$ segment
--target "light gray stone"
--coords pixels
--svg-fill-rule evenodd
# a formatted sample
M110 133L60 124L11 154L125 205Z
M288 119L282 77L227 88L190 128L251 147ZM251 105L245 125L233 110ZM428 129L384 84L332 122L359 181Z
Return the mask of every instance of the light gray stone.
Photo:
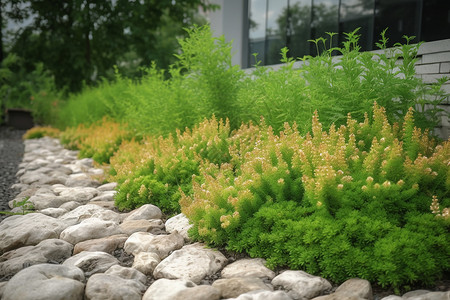
M128 236L124 234L117 234L119 235L114 235L102 238L83 241L76 244L73 251L73 255L77 254L83 251L99 251L111 254L113 254L116 249L123 248L125 242L128 238Z
M139 253L135 255L132 267L133 268L147 275L152 275L156 267L160 262L161 261L159 257L156 253L150 252L139 252Z
M399 296L393 295L389 295L391 296L384 297L380 300L402 300L403 298Z
M119 264L119 261L113 256L104 252L100 252L98 251L94 252L84 251L67 259L67 260L63 262L62 266L77 267L82 269L86 277L88 277L96 273L103 273L107 270L114 265Z
M124 279L131 279L139 282L145 285L147 281L147 277L144 274L133 268L125 267L118 265L112 265L105 273L105 274L112 275L120 277Z
M57 208L64 204L64 203L68 202L72 200L72 198L63 196L59 196L46 194L39 194L32 196L29 198L29 202L33 203L34 208L38 210L43 210L49 208Z
M102 192L98 195L90 200L89 202L102 201L109 201L114 202L114 196L118 193L115 191L104 191L106 192Z
M118 185L117 182L109 182L111 183L107 183L102 185L97 188L98 190L102 192L107 191L111 191L115 190L115 189L117 186Z
M78 222L94 217L103 220L108 221L112 221L118 223L120 220L119 214L107 209L106 209L94 204L88 204L82 205L77 207L71 211L61 216L60 219L74 219Z
M7 283L6 281L4 282L0 282L0 299L3 299L3 294L5 287Z
M229 300L292 300L292 299L286 292L282 291L274 291L256 290L258 291L253 291L243 294L242 294L236 298L226 299Z
M72 201L68 201L70 202L67 202L61 205L59 208L64 209L66 209L68 211L74 210L76 208L82 205L80 202Z
M164 278L155 281L147 290L143 296L142 300L173 300L174 296L175 296L182 291L196 286L196 284L191 281L187 280L182 280L180 279L176 280L164 279Z
M98 190L92 187L68 187L64 189L59 193L60 196L70 198L71 200L79 202L84 203L90 200L99 194Z
M176 230L181 235L182 235L186 242L187 242L191 241L188 235L188 231L193 225L194 224L189 224L189 221L187 217L183 214L180 214L168 219L165 224L166 231L170 233L171 233Z
M173 296L172 300L185 300L189 299L202 300L218 300L222 298L220 290L217 289L209 285L199 285L194 287L193 287L182 290Z
M115 208L114 201L89 201L88 203L93 205L97 205L98 206L106 209L113 210ZM122 220L123 220L122 216L121 219Z
M332 286L328 281L320 277L311 275L305 272L301 271L296 271L288 270L275 277L272 281L272 286L280 286L288 291L288 295L294 299L311 299L318 296L327 291L331 290Z
M205 244L196 243L195 244L187 245L181 249L175 251L165 259L158 264L153 274L155 278L182 279L190 280L196 283L200 283L205 276L214 274L222 269L228 259L220 252L214 249L206 248Z
M450 299L450 291L444 292L435 292L424 290L415 290L417 291L412 291L404 294L402 297L403 299L414 300L446 300Z
M141 300L143 294L146 290L146 286L143 284L141 282L129 279L125 279L117 276L106 274L93 274L89 279L86 285L85 295L87 300L121 300L125 299L130 300Z
M141 252L153 252L157 254L162 259L166 258L170 252L181 248L184 244L184 240L182 236L175 232L169 235L155 235L151 233L137 232L131 235L127 240L124 245L124 249L127 253L135 255Z
M356 296L357 296L364 299L372 300L373 298L372 288L370 283L369 281L357 278L353 278L348 280L343 283L336 289L335 294L343 297Z
M124 220L142 220L142 219L146 220L155 219L159 219L162 217L162 213L160 209L156 206L151 204L146 204L136 209L132 211L131 211L127 218Z
M263 279L265 278L272 279L275 277L275 273L269 269L265 266L266 260L259 258L252 259L241 259L234 262L226 266L221 272L221 278L244 277L255 277Z
M253 277L243 277L241 278L236 277L225 279L219 279L213 282L212 286L220 290L223 298L232 298L237 297L242 294L252 291L259 290L267 290L272 292L273 288L266 285L261 279Z
M6 276L10 276L15 274L24 268L33 265L50 262L55 263L60 263L72 255L73 246L65 241L57 239L48 239L42 241L35 246L29 246L23 247L4 253L0 258L0 277Z
M101 183L96 180L88 179L80 179L68 178L65 183L66 186L69 187L78 187L91 188L95 188L101 185Z
M58 238L61 232L72 223L57 219L38 213L31 213L31 214L11 216L7 218L0 223L0 255L7 251L21 247L31 245L36 245L45 239Z
M63 208L48 208L46 209L40 210L39 212L45 215L55 218L57 218L64 214L68 212L69 211Z
M74 245L78 243L83 241L101 238L114 235L121 234L122 232L120 228L116 222L110 221L106 221L96 218L90 218L85 220L78 224L68 227L60 233L60 238Z
M164 223L159 219L155 219L153 220L124 220L124 221L120 226L121 230L125 233L129 235L130 235L136 232L149 232L153 234L159 234L164 233Z
M25 269L16 274L6 285L3 292L2 300L50 300L82 300L84 296L84 273L78 268L59 265L47 264L39 264Z

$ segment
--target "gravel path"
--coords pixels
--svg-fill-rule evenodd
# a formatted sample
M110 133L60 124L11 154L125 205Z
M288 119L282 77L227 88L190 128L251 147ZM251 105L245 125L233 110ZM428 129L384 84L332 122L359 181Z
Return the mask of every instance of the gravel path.
M18 166L22 160L24 148L22 137L26 130L20 130L9 128L11 127L0 126L0 211L10 210L8 206L8 201L13 200L16 195L20 192L10 188L12 185L17 182L16 173L18 170ZM0 222L8 215L0 214Z

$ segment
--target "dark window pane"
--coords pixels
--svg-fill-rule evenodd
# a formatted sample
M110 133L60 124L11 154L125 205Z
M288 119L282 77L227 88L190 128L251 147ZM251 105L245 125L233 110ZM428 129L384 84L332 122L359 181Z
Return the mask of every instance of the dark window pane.
M371 50L373 45L373 20L374 0L341 0L340 17L340 33L346 33L354 31L356 28L361 27L358 33L360 36L360 42L361 50L364 51ZM341 42L345 41L345 35L341 34L339 38Z
M330 46L330 36L325 32L339 33L339 0L313 0L313 6L311 28L311 35L312 39L316 39L322 37L327 39L326 48L334 47L338 45L338 37L336 36L333 37L333 41ZM315 45L309 45L314 48L311 51L312 54L316 55L317 50L315 49ZM321 52L324 49L320 49Z
M267 64L275 64L280 63L280 49L286 45L287 26L288 12L287 8L288 1L286 0L278 1L280 0L269 0L268 5L267 17L266 40L266 60Z
M450 38L450 0L424 0L423 5L422 30L421 40L426 41L433 41L442 39L446 39Z
M291 0L289 4L289 9L287 21L287 46L290 50L289 55L290 56L295 58L302 57L309 54L309 43L308 41L311 37L311 0Z
M404 43L405 41L403 35L418 37L419 33L420 15L420 0L379 0L376 2L375 13L375 40L379 40L379 34L386 28L388 28L387 35L389 39L388 47L389 47L398 42ZM419 42L416 38L413 42Z
M249 1L249 11L249 54L250 56L248 61L250 65L254 65L255 63L253 56L254 53L258 53L257 59L261 61L264 65L266 30L266 18L267 0L253 0Z

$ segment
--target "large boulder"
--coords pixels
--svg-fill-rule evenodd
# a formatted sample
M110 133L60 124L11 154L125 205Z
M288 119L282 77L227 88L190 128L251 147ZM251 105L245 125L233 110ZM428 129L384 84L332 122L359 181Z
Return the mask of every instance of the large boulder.
M162 217L162 213L160 209L156 206L151 204L146 204L130 212L128 216L127 216L125 220L142 220L159 219Z
M191 241L188 235L188 231L193 225L194 224L190 224L188 218L182 213L168 219L165 224L166 231L170 233L176 231L181 235L182 235L186 242L187 242Z
M109 274L93 274L89 279L86 285L85 295L88 300L94 299L97 300L120 300L124 299L131 300L141 300L143 295L146 290L146 286L140 282L130 279L125 279L118 276L113 275Z
M119 261L113 256L109 254L102 252L91 252L85 251L71 257L65 261L64 260L63 266L76 267L82 269L86 277L88 277L96 273L103 273L108 270L111 266L119 264Z
M110 221L106 221L96 218L90 218L83 221L79 224L74 225L67 228L60 233L60 238L74 245L80 242L115 235L122 233L119 226L116 222Z
M151 233L143 232L136 232L129 237L125 243L124 248L125 251L130 254L136 255L140 252L152 252L157 253L161 260L168 256L170 252L181 248L184 244L184 240L182 236L176 232L169 235L155 235Z
M79 268L50 264L40 264L24 269L11 278L3 289L3 293L2 300L64 300L83 300L84 296L84 283L85 278L83 272Z
M7 218L0 223L0 255L7 251L30 245L36 245L45 239L59 238L61 232L69 226L73 224L72 223L57 219L38 213L31 213L31 214L11 216Z
M4 253L0 258L0 277L6 276L10 276L15 274L24 268L33 265L45 263L49 262L54 263L61 263L72 255L73 246L71 244L59 239L49 239L41 242L35 246L29 246L23 247Z
M123 234L117 234L119 235L114 235L102 238L83 241L76 244L73 251L73 256L83 251L99 251L108 253L113 254L116 249L123 248L124 244L128 237L127 235Z
M294 299L311 299L320 295L327 291L331 290L332 286L326 279L316 276L311 275L303 271L296 271L288 270L275 277L272 281L272 286L280 286L284 289L288 291L288 295Z
M246 277L255 277L263 279L265 278L272 279L275 277L275 273L269 269L265 265L266 261L261 258L256 258L252 259L241 259L234 262L226 266L221 272L221 278Z
M203 244L199 243L194 243L196 244L186 245L181 249L175 251L169 256L156 266L153 276L156 278L179 279L189 280L198 284L208 275L212 275L221 270L224 266L227 260L225 256L220 252L216 250L208 248Z

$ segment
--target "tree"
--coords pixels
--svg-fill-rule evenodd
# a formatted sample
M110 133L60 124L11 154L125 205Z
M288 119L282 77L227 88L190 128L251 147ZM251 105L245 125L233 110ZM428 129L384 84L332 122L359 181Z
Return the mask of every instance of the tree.
M134 52L144 65L148 65L154 59L160 67L166 67L173 61L165 57L172 54L173 49L168 53L160 53L156 47L162 45L161 38L176 41L176 36L182 34L181 27L190 25L194 21L193 17L199 8L208 9L214 8L204 0L142 0L138 1L120 0L16 0L27 6L27 13L34 17L32 23L23 30L15 41L12 51L32 62L42 61L48 69L55 73L56 84L61 88L68 85L70 91L79 91L84 83L93 84L97 79L108 75L113 66L126 57L128 52ZM172 29L178 29L170 37L160 33L169 23ZM166 43L171 49L173 44Z

